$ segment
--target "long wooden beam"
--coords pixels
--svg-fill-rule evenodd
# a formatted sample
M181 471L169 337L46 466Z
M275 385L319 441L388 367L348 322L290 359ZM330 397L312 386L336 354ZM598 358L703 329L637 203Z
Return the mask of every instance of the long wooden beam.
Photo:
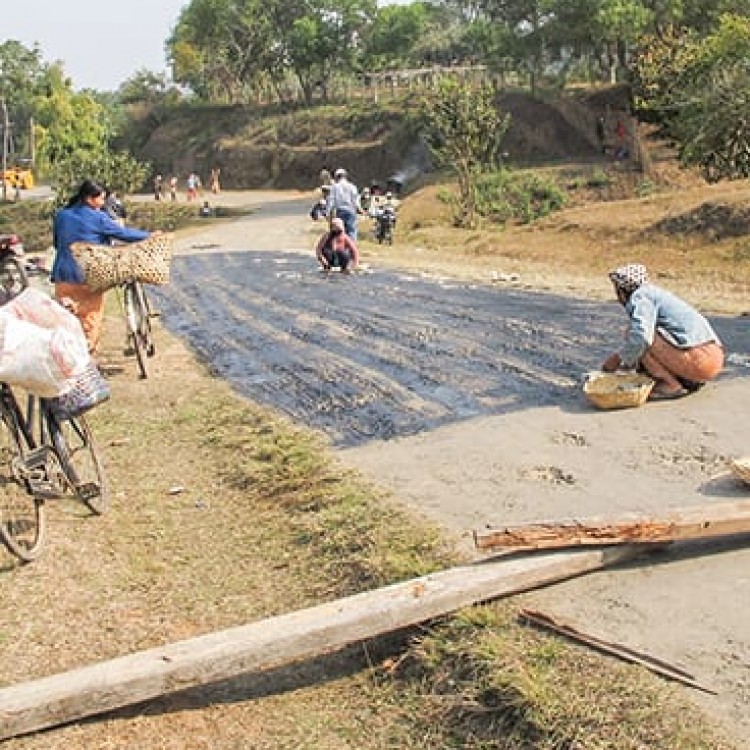
M462 607L516 593L584 574L637 556L642 548L625 547L548 554L518 559L509 558L476 565L458 567L243 626L217 632L87 666L75 670L0 689L0 740L55 726L195 686L227 679L236 675L277 667L340 649L346 645L436 618Z
M636 516L631 515L618 519L592 518L564 521L544 521L476 531L474 537L476 548L495 551L502 549L512 550L555 549L588 545L662 543L750 533L750 500L725 503L718 503L675 509L658 517Z

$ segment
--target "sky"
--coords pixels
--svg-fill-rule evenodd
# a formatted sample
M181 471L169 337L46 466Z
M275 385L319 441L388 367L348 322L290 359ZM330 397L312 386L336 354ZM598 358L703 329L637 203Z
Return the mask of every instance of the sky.
M90 0L4 0L0 23L0 43L15 39L30 49L37 42L44 62L61 61L66 74L72 80L74 89L92 88L100 90L115 90L136 72L144 68L158 73L168 71L163 44L170 35L182 8L188 4L188 0L120 0L108 3L94 2Z

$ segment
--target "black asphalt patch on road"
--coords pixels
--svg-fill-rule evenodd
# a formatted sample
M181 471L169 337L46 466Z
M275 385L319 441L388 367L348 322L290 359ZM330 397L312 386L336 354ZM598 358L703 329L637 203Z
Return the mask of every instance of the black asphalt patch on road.
M580 388L583 373L595 369L616 344L627 322L620 306L539 293L430 278L380 269L348 276L334 272L325 278L308 255L262 252L233 252L175 257L170 285L153 290L165 327L183 339L215 374L227 380L245 397L288 413L293 419L327 433L335 445L346 448L366 441L409 435L460 420L550 404L585 409ZM748 318L711 318L729 351L747 353L750 349ZM723 377L750 374L740 355Z

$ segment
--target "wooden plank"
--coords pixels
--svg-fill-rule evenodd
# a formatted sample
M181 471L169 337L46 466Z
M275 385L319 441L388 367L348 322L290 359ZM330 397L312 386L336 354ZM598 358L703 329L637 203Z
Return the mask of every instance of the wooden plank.
M564 636L579 643L583 643L605 654L613 656L625 661L643 666L656 674L713 695L718 695L717 691L699 683L693 675L682 669L663 660L621 644L606 640L583 632L569 624L560 621L547 614L527 609L522 609L519 614L520 620Z
M554 549L589 545L662 543L750 533L750 500L675 509L659 517L629 516L618 519L597 518L563 521L542 521L474 532L475 547L485 550L509 550Z
M438 617L460 608L570 578L637 556L642 549L638 546L539 555L520 559L507 558L477 565L459 567L242 626L151 649L37 680L0 688L0 740L70 722L163 695L242 674L280 666L334 651L347 645Z

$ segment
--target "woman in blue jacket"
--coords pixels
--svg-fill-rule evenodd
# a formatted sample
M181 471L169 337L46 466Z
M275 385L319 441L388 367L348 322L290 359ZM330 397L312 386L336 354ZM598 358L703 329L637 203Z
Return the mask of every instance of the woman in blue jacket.
M83 274L70 249L72 243L81 242L106 246L113 240L128 243L146 239L150 233L144 230L124 227L115 221L102 209L106 199L106 192L101 186L90 180L85 180L63 209L56 213L53 225L53 242L56 252L50 279L55 285L55 296L59 299L67 298L73 303L72 307L80 321L91 353L96 353L100 340L104 308L104 293L92 290L85 282Z
M620 369L640 368L652 376L656 382L651 394L651 400L679 398L697 390L720 373L724 364L724 349L719 338L706 318L686 302L668 291L649 283L646 268L640 264L630 264L611 271L609 275L618 298L628 314L629 324L624 344L620 351L611 355L602 365L603 370L610 372Z

